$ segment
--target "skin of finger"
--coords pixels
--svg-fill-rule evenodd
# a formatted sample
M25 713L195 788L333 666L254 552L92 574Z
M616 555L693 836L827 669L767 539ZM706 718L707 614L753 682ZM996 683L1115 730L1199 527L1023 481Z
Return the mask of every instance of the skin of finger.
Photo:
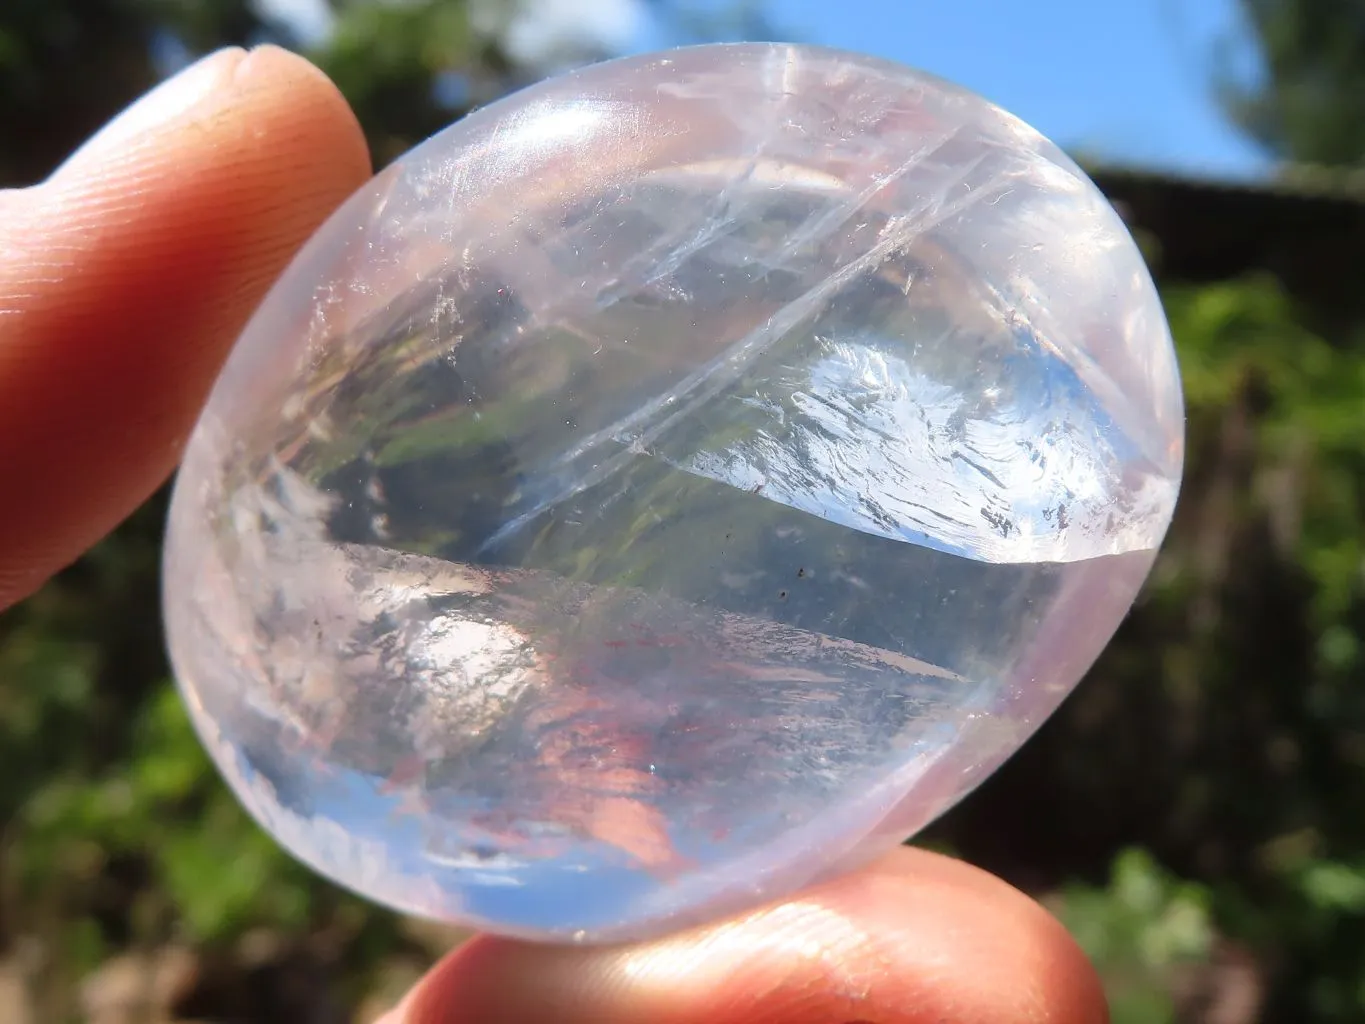
M1084 955L1060 924L1032 899L979 869L932 853L903 848L858 873L815 888L797 898L724 923L640 946L596 949L531 945L481 936L457 950L435 968L383 1024L849 1024L1105 1024L1109 1018L1101 984Z
M250 51L228 50L214 57L213 85L198 102L131 136L99 139L41 185L0 195L0 495L0 608L20 599L108 531L149 495L171 472L223 358L267 287L326 216L370 176L370 162L363 135L344 99L324 75L302 59L272 46Z

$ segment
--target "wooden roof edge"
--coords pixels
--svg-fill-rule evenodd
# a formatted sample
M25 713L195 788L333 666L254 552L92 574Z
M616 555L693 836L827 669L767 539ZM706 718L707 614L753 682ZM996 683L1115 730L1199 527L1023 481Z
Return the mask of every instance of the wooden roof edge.
M1106 185L1125 182L1163 186L1187 190L1264 196L1270 198L1333 201L1365 205L1365 167L1345 168L1305 164L1284 164L1267 176L1241 178L1129 166L1082 160L1081 167L1104 189Z

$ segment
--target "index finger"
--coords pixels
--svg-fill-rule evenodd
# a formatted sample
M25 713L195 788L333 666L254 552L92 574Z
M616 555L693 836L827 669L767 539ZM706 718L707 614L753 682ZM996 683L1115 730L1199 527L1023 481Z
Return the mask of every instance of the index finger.
M45 183L0 195L0 471L0 608L23 597L125 517L170 474L227 350L270 283L320 222L370 174L364 138L344 99L323 75L300 58L270 47L250 52L228 49L202 61L131 108Z

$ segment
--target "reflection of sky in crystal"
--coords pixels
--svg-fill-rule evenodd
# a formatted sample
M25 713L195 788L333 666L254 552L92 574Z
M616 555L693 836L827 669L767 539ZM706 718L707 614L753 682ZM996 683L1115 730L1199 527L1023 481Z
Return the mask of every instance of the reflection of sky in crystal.
M747 398L731 403L759 411L725 417L746 421L746 434L723 448L699 450L678 467L870 534L924 544L950 553L997 562L1068 561L1152 547L1159 536L1169 505L1169 485L1149 480L1132 446L1068 365L1045 354L1034 338L1020 333L1012 372L996 376L1010 385L934 378L873 337L823 342L822 354L809 368L777 373L771 387L780 404L768 407ZM950 334L929 344L941 348L969 345L972 339ZM1132 491L1130 477L1143 482Z
M585 928L607 928L642 915L666 914L686 905L699 882L695 875L680 887L576 841L568 855L515 864L490 858L486 865L455 866L427 856L435 830L446 830L452 841L477 847L476 829L463 834L449 822L469 821L469 802L451 795L428 794L431 816L418 815L403 794L383 792L383 779L335 766L314 772L302 758L292 761L292 768L303 773L294 787L310 796L306 806L280 808L297 823L279 835L319 865L331 862L345 882L356 883L354 860L358 851L369 859L368 873L380 872L391 891L419 891L422 878L439 885L466 914L537 929L553 929L570 920ZM709 866L730 878L748 877L745 872L735 873L731 858L751 848L763 830L752 816L745 827L714 834L676 822L671 835L679 854L696 862L704 873ZM946 718L925 721L909 745L886 753L891 763L872 772L883 779L907 770L917 776L956 740L964 715L994 688L984 687ZM258 775L238 750L231 776L247 786L257 800L264 796L262 784L271 781ZM820 845L831 819L822 818L803 829L807 842ZM830 808L833 815L868 811L861 799ZM331 848L339 834L327 822L346 830L346 850ZM282 820L274 807L266 807L267 818Z
M383 870L386 882L399 890L418 889L402 882L428 879L443 888L470 915L519 924L532 928L556 928L564 921L577 921L584 927L605 927L630 916L631 904L657 896L659 882L651 876L593 854L590 847L576 843L572 856L506 867L492 860L486 865L462 867L444 864L427 856L431 834L440 819L426 819L405 806L404 794L382 792L383 779L336 767L312 773L301 758L291 764L307 776L297 783L311 798L307 807L282 807L300 823L281 838L306 845L295 852L317 862L332 862L346 874L340 881L356 884L348 865L353 853L323 848L336 833L321 827L310 832L307 821L332 822L344 829L357 848L373 851L371 870ZM238 752L238 770L228 772L248 785L255 801L262 798L261 782L266 782Z

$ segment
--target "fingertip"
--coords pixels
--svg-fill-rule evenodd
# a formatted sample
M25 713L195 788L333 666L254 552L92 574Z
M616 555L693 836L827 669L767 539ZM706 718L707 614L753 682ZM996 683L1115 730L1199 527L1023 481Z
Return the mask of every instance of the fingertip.
M265 44L249 50L235 70L234 81L241 91L267 97L286 96L294 98L296 123L305 146L314 146L329 156L336 178L345 183L345 196L372 174L372 162L362 127L339 88L320 68L297 54L273 44Z
M200 135L232 127L236 112L265 100L273 107L282 101L290 107L302 135L298 139L301 150L322 144L332 156L341 175L368 175L371 163L361 127L339 89L320 69L299 55L270 43L251 48L226 47L199 59L139 98L75 151L49 178L49 183L78 184L84 179L106 177L112 168L158 161L167 153L183 153L194 148ZM248 124L239 126L265 140L267 133Z
M137 149L155 144L160 135L175 130L179 121L194 112L197 106L229 88L236 68L247 56L242 47L226 47L210 54L179 71L133 102L69 156L50 177L49 182L74 178L99 161L136 159Z
M304 241L370 174L369 156L359 124L335 86L307 61L275 46L215 53L130 108L41 185L2 195L5 216L0 221L0 457L10 489L26 500L0 504L0 608L26 594L127 515L169 475L225 355L264 292Z

